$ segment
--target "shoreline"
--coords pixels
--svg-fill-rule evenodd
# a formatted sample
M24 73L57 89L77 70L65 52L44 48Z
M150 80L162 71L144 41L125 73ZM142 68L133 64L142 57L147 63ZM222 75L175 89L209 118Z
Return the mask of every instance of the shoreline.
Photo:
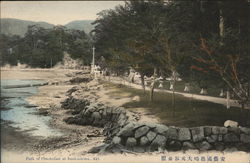
M50 85L42 86L38 87L37 93L25 99L30 105L37 106L40 116L48 116L41 113L47 112L51 119L48 125L52 128L60 130L64 135L45 139L41 138L35 139L35 137L31 136L25 131L21 131L8 125L2 128L6 134L10 133L15 133L14 135L23 135L24 140L28 139L23 143L19 143L19 140L16 141L18 148L16 149L11 146L14 144L5 142L5 146L2 150L6 153L11 152L18 152L27 153L38 154L42 152L46 155L52 151L58 153L69 151L75 151L71 153L87 153L88 150L94 146L102 144L104 137L91 138L87 138L87 134L92 133L90 132L100 131L100 129L95 127L89 126L83 126L71 125L67 124L62 120L69 115L67 115L67 110L60 109L60 102L66 98L65 94L68 90L74 86L65 82L73 77L68 77L65 75L69 72L64 72L61 70L51 70L51 75L43 71L39 73L35 72L30 74L31 71L31 70L26 71L22 70L8 70L1 74L2 80L11 79L15 79L36 80L38 79L46 81L59 81L61 85ZM11 77L9 76L17 73L18 75ZM17 136L9 139L16 139L19 137ZM72 72L80 72L74 70ZM29 74L29 75L22 76L25 74ZM28 143L30 139L30 146ZM21 74L20 71L24 71ZM55 78L50 78L53 76ZM8 137L7 135L4 137ZM8 141L12 142L12 140Z
M4 156L6 162L20 162L21 159L25 163L28 157L37 157L52 158L56 157L62 159L63 157L78 158L90 158L86 162L96 162L95 157L101 161L106 162L114 161L117 162L127 162L136 160L140 160L142 162L157 162L162 161L160 156L171 156L190 155L199 156L203 155L207 156L212 155L226 156L226 162L231 162L238 161L238 157L242 158L242 163L248 163L248 153L242 152L237 152L226 154L222 152L212 151L201 153L197 150L184 152L185 151L171 152L159 152L135 154L131 154L127 153L123 154L115 154L101 155L88 153L88 150L94 147L102 144L104 137L88 137L87 135L102 129L90 126L82 126L70 124L66 124L63 120L67 115L68 110L60 109L60 102L66 98L65 93L75 85L67 84L66 81L72 77L69 77L58 78L62 81L60 85L50 85L38 87L38 92L26 99L29 103L29 104L38 106L39 110L47 111L52 118L49 125L54 128L59 129L66 133L66 135L55 138L40 140L31 145L41 145L34 149L25 151L5 150L7 149L2 150L2 156ZM85 96L89 96L93 93L98 96L98 101L108 104L121 105L132 99L133 98L112 99L107 95L109 90L105 88L100 91L87 91ZM142 115L142 121L150 121L154 119L156 121L155 117L149 117ZM52 162L49 160L45 160L33 161L31 162ZM67 161L74 162L78 162L84 159L75 160L73 159ZM53 160L53 162L60 162L60 160ZM83 83L83 87L88 84ZM44 77L47 81L49 78ZM55 80L54 78L49 80Z

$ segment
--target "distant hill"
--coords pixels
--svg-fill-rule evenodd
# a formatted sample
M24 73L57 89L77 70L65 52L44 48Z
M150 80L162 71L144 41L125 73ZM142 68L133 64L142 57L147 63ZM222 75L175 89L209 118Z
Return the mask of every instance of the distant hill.
M2 18L1 21L1 34L11 35L15 35L24 36L27 31L28 26L31 25L39 25L39 26L47 29L55 27L53 26L55 25L45 22L37 22L24 20L9 18ZM94 27L94 26L90 24L94 21L92 20L79 20L75 21L72 21L64 25L66 27L69 29L83 30L87 33L89 33Z
M77 21L72 21L66 24L65 26L69 29L83 30L87 33L88 33L95 28L94 27L91 23L95 20L75 20Z
M8 18L2 18L1 21L1 34L11 35L15 35L24 36L24 35L26 32L29 25L39 25L39 26L47 29L49 28L53 28L53 26L55 25L44 22L37 22L24 20Z

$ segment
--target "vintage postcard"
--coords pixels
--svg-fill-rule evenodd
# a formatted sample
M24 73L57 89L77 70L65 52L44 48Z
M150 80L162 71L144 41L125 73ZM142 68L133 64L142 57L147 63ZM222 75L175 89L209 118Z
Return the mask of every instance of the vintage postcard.
M8 163L112 163L142 162L147 163L199 163L203 162L224 163L250 163L250 21L250 0L233 1L217 0L212 1L204 0L127 0L125 1L1 1L0 61L1 71L1 163Z

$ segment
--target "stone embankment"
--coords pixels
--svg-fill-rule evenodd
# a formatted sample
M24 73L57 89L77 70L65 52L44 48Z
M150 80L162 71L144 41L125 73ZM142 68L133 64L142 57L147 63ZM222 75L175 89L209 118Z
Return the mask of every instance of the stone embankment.
M240 127L228 124L227 127L211 126L204 126L189 128L177 127L148 122L137 122L127 115L126 110L121 107L110 107L96 102L94 96L84 96L84 92L93 89L100 89L96 86L90 87L85 87L77 86L70 89L67 93L68 98L62 102L62 108L71 110L72 116L66 119L64 121L71 124L86 125L91 125L104 128L103 133L106 136L105 145L92 149L91 152L104 152L102 151L115 152L129 151L132 152L147 152L161 150L167 150L171 151L195 149L202 151L211 150L225 151L235 150L250 151L250 128Z
M128 117L124 108L120 107L114 108L116 107L110 107L106 106L101 103L98 103L94 102L96 98L91 97L87 97L91 99L88 99L83 97L81 91L82 93L82 90L86 91L90 89L89 88L85 88L78 86L74 86L76 87L71 88L67 93L68 98L64 101L62 103L62 108L66 109L70 109L73 116L65 119L65 122L70 124L87 125L92 125L98 127L104 127L104 133L107 137L107 141L110 138L114 137L120 130L120 129L124 127L128 121Z

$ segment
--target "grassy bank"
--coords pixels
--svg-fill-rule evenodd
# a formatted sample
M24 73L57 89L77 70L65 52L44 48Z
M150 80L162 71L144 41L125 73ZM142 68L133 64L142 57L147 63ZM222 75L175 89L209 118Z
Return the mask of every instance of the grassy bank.
M250 126L250 110L242 110L238 108L233 107L229 109L222 105L206 101L198 100L190 98L184 97L181 95L176 95L175 115L173 118L172 98L172 94L168 93L155 92L154 97L154 101L152 102L149 101L149 92L144 93L143 90L134 89L129 87L105 82L105 86L111 90L109 94L112 98L133 97L137 95L140 96L140 101L132 101L123 105L128 109L131 110L135 108L144 108L152 114L153 114L160 118L161 122L167 125L182 126L189 127L205 125L213 125L222 126L226 120L233 120L238 122L242 126Z

